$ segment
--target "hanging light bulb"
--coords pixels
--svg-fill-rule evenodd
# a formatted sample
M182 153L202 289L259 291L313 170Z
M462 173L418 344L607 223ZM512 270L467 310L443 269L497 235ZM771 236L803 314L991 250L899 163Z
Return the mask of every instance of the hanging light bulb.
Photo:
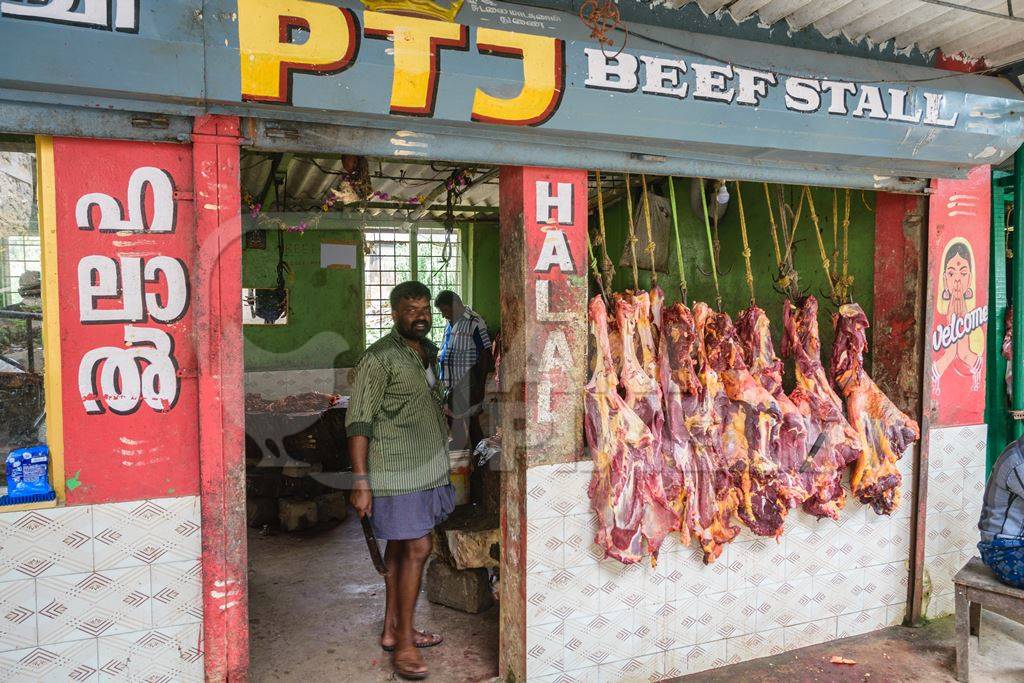
M726 184L723 181L719 186L716 198L717 203L723 206L729 203L730 197Z

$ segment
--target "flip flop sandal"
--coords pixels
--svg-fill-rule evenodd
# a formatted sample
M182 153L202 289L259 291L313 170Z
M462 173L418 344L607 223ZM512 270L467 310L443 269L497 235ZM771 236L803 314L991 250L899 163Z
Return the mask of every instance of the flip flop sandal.
M429 675L427 671L418 672L408 671L402 669L398 667L394 667L394 673L400 678L406 680L425 680Z
M443 635L432 633L423 633L423 635L429 636L429 640L415 643L416 648L422 649L434 647L441 644L444 640ZM389 653L394 652L395 647L381 644L382 650Z
M392 665L396 676L405 680L423 680L427 678L430 672L426 671L412 671L404 669L392 660Z

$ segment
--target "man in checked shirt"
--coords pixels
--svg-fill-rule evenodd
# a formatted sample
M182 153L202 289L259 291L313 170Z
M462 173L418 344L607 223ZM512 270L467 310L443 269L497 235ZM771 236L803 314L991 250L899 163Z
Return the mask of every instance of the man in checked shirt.
M473 449L483 436L479 420L484 396L486 377L492 363L491 342L485 321L471 309L465 306L459 295L452 291L444 290L437 295L434 303L448 322L439 355L440 379L447 393L447 407L451 428L451 446L452 450Z
M979 526L981 540L978 546L983 561L1000 581L1016 588L1024 588L1024 437L1009 444L994 464L987 483Z

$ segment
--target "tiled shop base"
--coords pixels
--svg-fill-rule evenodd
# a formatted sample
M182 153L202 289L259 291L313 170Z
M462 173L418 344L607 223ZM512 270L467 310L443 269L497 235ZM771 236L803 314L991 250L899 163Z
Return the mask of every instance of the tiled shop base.
M603 559L593 542L595 529L586 494L591 472L590 463L538 467L528 471L527 624L528 677L532 681L659 680L882 628L903 621L910 549L910 507L904 504L892 517L881 517L848 497L840 522L818 521L798 511L790 514L785 534L778 540L758 538L745 530L714 565L704 566L700 553L671 539L665 543L656 569L645 562L631 566ZM904 501L912 500L909 474L912 461L910 453L900 463L905 478Z
M102 680L202 681L200 517L198 496L0 514L0 681Z
M929 618L953 613L953 590L952 577L972 557L978 555L977 545L979 538L977 526L980 516L985 484L985 465L987 442L987 425L931 429L930 435L925 560L927 591L925 612Z

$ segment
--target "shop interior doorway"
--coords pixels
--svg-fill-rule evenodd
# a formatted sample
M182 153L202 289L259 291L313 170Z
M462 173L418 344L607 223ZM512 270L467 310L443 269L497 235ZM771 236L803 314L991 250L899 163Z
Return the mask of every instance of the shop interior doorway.
M390 289L402 281L417 280L430 288L432 299L443 291L453 292L486 323L489 340L500 336L498 241L498 178L497 167L322 154L314 155L244 152L240 163L243 204L242 278L251 675L254 680L391 680L390 657L380 646L384 604L384 579L376 572L358 517L348 503L350 464L346 446L345 415L359 357L366 348L391 331ZM423 651L433 679L449 681L484 681L498 674L497 548L500 480L497 468L484 462L471 477L468 470L481 461L474 444L451 444L451 456L459 506L434 538L435 551L427 570L415 627L445 636L443 644ZM479 419L482 436L493 437L497 428L496 389L490 372ZM447 321L435 306L430 339L441 348ZM471 537L475 555L460 552L466 537Z

